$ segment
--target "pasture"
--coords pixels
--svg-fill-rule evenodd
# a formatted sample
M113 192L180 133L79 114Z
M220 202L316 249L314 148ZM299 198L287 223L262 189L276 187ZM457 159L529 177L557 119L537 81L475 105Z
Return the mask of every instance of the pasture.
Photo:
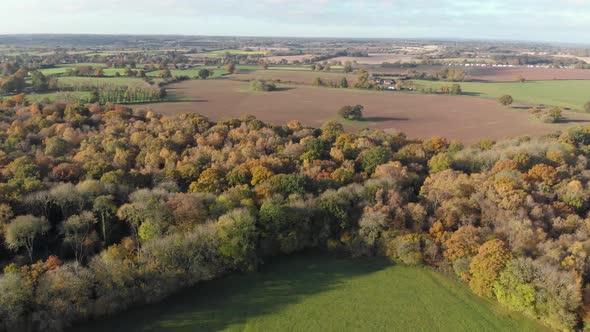
M205 282L171 297L159 304L141 307L104 320L90 322L82 326L76 326L72 331L284 331L525 331L542 331L547 330L535 322L518 314L502 309L499 305L473 295L466 286L431 270L414 267L394 266L384 260L355 260L324 255L282 257L264 266L260 272L244 275L233 275L222 279Z
M590 80L555 80L551 81L529 81L524 83L516 82L503 83L479 82L456 82L462 86L463 93L468 95L489 98L497 98L503 95L512 95L516 103L530 104L535 105L542 104L556 106L578 110L583 109L583 105L590 100ZM449 82L429 81L425 81L415 80L416 87L427 87L438 88L454 84Z
M364 128L371 128L405 132L410 138L428 138L437 135L470 143L483 138L497 139L527 135L541 135L551 133L584 122L590 122L590 115L573 112L564 112L565 120L557 124L547 124L531 121L527 110L514 109L502 107L494 100L465 96L455 96L369 91L363 90L323 88L299 85L279 85L279 91L269 92L251 92L249 82L221 80L199 80L185 81L167 86L167 90L173 101L140 106L164 115L173 115L190 112L200 113L214 120L229 118L238 118L245 114L252 114L264 121L280 125L295 119L306 125L317 127L329 120L341 121L347 129L354 131ZM337 111L343 106L356 104L365 105L364 119L360 121L346 121L337 116Z
M58 85L61 87L84 86L87 87L95 87L108 84L120 86L124 85L126 86L146 83L141 78L131 77L60 77L58 80ZM156 82L161 81L161 79L152 79Z
M50 102L61 101L73 101L82 100L90 98L91 93L87 91L74 91L72 92L60 92L40 93L30 94L26 97L28 101L33 102L41 102L45 100L49 100Z

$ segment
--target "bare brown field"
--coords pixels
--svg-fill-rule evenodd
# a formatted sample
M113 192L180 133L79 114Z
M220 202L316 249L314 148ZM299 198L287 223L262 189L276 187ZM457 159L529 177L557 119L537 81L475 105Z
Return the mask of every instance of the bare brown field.
M373 128L400 131L413 138L428 138L438 135L468 143L484 138L497 139L525 135L541 135L564 129L572 125L590 121L590 117L577 113L565 112L567 122L559 124L543 124L530 120L526 110L509 109L501 107L494 100L463 96L446 96L365 91L360 90L319 88L307 86L282 86L281 91L269 92L250 92L248 83L226 80L214 80L204 81L197 80L181 82L168 87L171 94L185 99L180 101L144 105L140 107L168 116L191 112L199 113L215 120L240 117L245 114L252 114L262 120L276 124L284 124L288 121L296 119L307 125L316 127L328 120L340 120L336 114L338 109L344 105L361 104L365 106L364 120L356 122L344 121L346 128L353 131L364 128Z
M241 80L251 80L255 79L274 80L279 80L283 82L291 82L297 84L304 84L311 85L314 79L318 77L325 81L332 82L338 82L344 77L346 77L350 84L356 81L356 76L353 74L346 74L342 72L307 71L271 70L258 70L254 71L251 71L234 74L229 77Z
M482 67L474 68L466 69L471 79L477 80L497 82L515 81L517 76L521 75L528 80L585 80L590 79L590 70L578 69L539 68L518 67L512 68Z

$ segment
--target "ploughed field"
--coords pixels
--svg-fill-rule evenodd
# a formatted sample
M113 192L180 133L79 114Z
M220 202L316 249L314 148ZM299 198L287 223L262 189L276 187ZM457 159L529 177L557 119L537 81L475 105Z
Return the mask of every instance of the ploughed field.
M438 135L468 143L484 138L496 139L526 135L542 135L565 129L570 126L590 121L590 116L573 112L564 112L565 120L558 124L545 124L531 120L526 109L513 109L500 106L496 100L465 96L453 96L401 93L385 91L380 92L363 90L323 88L299 85L279 85L280 90L272 92L252 92L249 83L227 80L191 80L167 86L170 95L177 100L169 102L137 106L165 115L173 115L190 112L196 112L215 120L240 117L245 114L252 114L264 121L277 124L284 124L291 120L298 120L304 124L316 127L329 120L341 121L349 131L367 128L385 129L405 132L409 137L428 138ZM344 121L336 113L342 106L360 104L365 107L363 121Z
M75 326L72 331L314 331L540 331L546 330L534 321L504 309L496 304L473 295L467 287L457 281L423 268L394 266L383 260L355 260L324 255L282 257L268 263L259 272L246 275L234 275L221 279L203 283L169 298L162 303L138 308L106 319L87 323L82 326Z

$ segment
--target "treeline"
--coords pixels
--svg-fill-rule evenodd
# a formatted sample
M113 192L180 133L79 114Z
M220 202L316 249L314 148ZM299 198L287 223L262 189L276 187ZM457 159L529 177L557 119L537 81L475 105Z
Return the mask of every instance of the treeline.
M25 67L21 66L17 63L4 63L2 66L2 76L0 76L0 94L6 94L21 93L25 91L29 91L42 92L52 90L57 88L57 79L45 76L42 72L35 70L30 71ZM27 82L27 77L31 78L29 82Z
M586 294L590 273L589 164L590 126L579 127L560 134L535 139L527 137L498 142L483 140L468 147L439 137L426 140L408 140L404 135L370 129L348 134L338 122L328 122L320 128L306 128L296 121L276 127L249 116L214 123L194 113L168 118L119 106L92 104L36 104L25 107L7 107L0 110L0 262L4 272L0 277L0 330L60 330L73 323L115 313L138 304L158 301L176 290L232 272L253 270L268 257L313 248L345 252L358 257L385 255L400 264L427 265L465 281L476 294L498 300L506 307L530 315L558 330L583 329L590 309Z

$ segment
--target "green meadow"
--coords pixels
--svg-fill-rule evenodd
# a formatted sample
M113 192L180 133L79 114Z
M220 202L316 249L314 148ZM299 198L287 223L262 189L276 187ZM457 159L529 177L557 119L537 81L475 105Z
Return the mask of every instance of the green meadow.
M73 331L346 331L544 331L544 327L518 313L510 312L489 301L475 296L465 285L431 270L415 267L395 266L384 260L355 260L324 255L283 257L275 262L269 262L258 272L245 275L235 275L203 283L169 298L159 304L141 307L104 320L93 321L81 326L74 326Z
M537 105L539 104L564 107L576 110L581 110L586 102L590 101L590 80L551 80L549 81L531 81L523 83L517 82L498 83L476 82L459 82L462 88L463 93L467 95L478 96L488 98L496 98L507 94L513 96L516 103L520 103ZM413 82L419 87L426 87L439 88L442 86L447 86L454 83L448 82L429 81L417 80Z

